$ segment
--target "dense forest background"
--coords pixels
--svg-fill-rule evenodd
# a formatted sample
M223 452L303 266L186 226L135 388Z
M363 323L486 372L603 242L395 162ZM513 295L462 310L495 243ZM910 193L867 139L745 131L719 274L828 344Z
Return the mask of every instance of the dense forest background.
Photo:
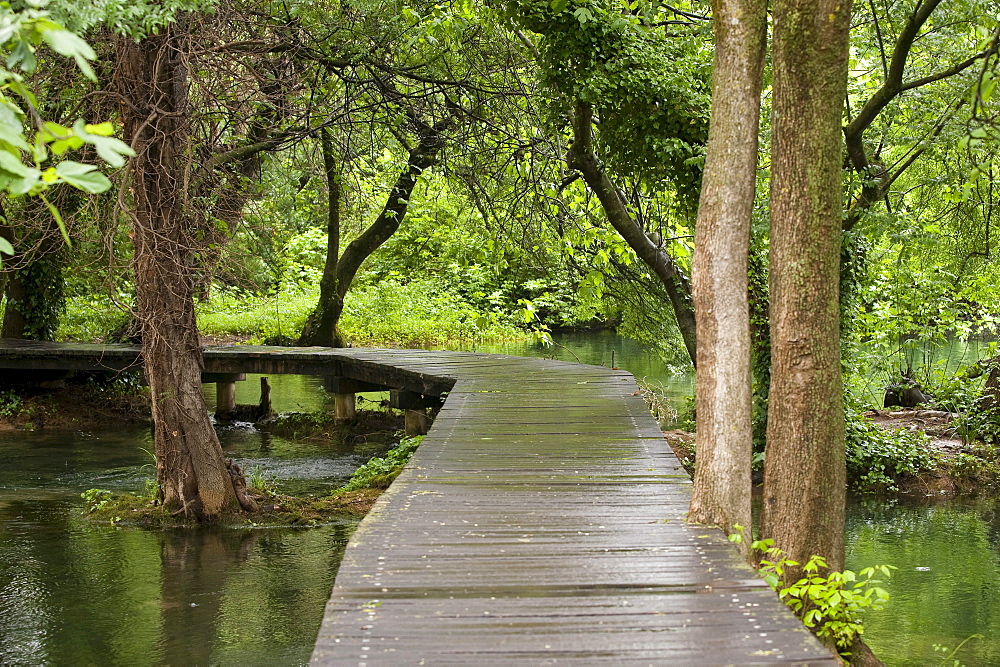
M204 216L192 236L201 332L277 344L297 341L318 301L331 238L342 262L362 253L365 232L390 220L380 246L355 270L339 327L349 342L411 345L518 336L562 328L609 327L657 346L667 364L689 364L667 287L616 229L571 157L573 117L580 99L595 108L595 150L635 225L682 277L690 273L696 200L707 132L712 44L708 7L575 4L536 18L541 6L368 2L355 4L225 3L184 19L193 172L187 202ZM884 2L855 7L846 113L843 317L850 367L906 365L924 343L992 331L998 300L995 254L997 197L995 105L991 103L996 57L996 8L985 2ZM115 188L89 198L63 183L50 190L73 244L65 244L48 209L31 198L8 196L3 203L8 237L16 252L4 262L4 336L65 340L124 340L135 301L127 216L131 192ZM40 117L70 128L80 116L90 121L114 119L115 38L101 7L55 3L51 13L97 45L97 83L89 82L70 60L39 49L40 66L28 80L38 96ZM766 317L768 143L761 142L750 290L758 318ZM389 201L408 169L413 172L407 197ZM769 133L766 88L763 134ZM413 167L421 149L426 165Z

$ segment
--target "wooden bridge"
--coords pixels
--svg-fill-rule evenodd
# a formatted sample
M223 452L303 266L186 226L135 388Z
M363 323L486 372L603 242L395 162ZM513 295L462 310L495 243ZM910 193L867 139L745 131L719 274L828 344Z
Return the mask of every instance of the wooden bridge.
M415 457L359 526L347 548L311 659L314 665L477 664L838 664L792 615L717 529L685 523L690 483L648 411L631 374L602 367L486 354L362 349L233 347L206 349L206 373L303 373L331 377L329 386L343 394L373 386L394 388L410 406L448 396ZM118 369L136 366L139 350L128 346L73 346L0 343L0 369Z

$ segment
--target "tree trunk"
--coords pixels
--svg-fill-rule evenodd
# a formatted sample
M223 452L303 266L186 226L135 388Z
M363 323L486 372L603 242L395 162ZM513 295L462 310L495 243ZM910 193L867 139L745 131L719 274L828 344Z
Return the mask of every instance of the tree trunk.
M337 291L337 275L341 230L340 206L341 192L341 183L339 162L335 155L329 128L322 128L321 133L321 145L328 191L327 248L323 273L320 283L320 292L318 304L307 321L297 344L304 346L313 345L336 347L344 346L337 328L338 321L343 309L343 298Z
M193 305L194 272L197 262L199 216L193 204L187 201L186 178L189 172L190 134L188 115L185 19L182 14L175 23L138 43L123 37L117 43L116 91L122 96L124 135L138 154L129 162L133 207L131 216L137 310L142 327L142 343L146 375L151 391L157 478L161 500L167 507L199 519L211 518L236 505L234 486L201 391L202 356Z
M353 241L349 244L336 264L336 270L331 299L320 303L310 319L328 318L327 330L334 333L330 343L317 342L322 339L313 337L308 323L299 340L300 345L327 344L337 346L342 345L337 329L346 295L358 271L365 260L388 240L398 229L407 212L410 198L421 174L427 169L437 164L438 155L444 144L443 132L454 122L451 115L432 126L417 122L420 141L409 153L407 163L397 179L378 218ZM330 250L328 246L327 262L330 257ZM313 331L320 332L319 326ZM325 272L324 280L329 280Z
M3 289L6 299L0 336L13 339L52 340L65 305L63 269L65 264L64 243L47 208L36 198L30 197L23 200L12 215L21 220L24 233L20 240L9 225L0 225L0 235L14 242L16 238L21 245L31 248L25 255L14 255L5 262L19 268L9 270ZM6 217L7 212L0 208L0 214Z
M844 420L839 344L839 264L841 243L842 159L841 116L845 97L851 3L838 0L776 0L774 7L774 73L770 235L770 289L772 364L761 532L793 560L804 564L813 555L823 556L831 569L843 570L845 485ZM787 581L795 581L800 569L786 572Z
M690 283L684 273L669 254L652 242L632 217L614 185L594 151L592 130L593 118L590 103L578 102L574 110L573 123L573 142L567 155L567 163L570 168L579 171L588 186L598 198L609 222L637 255L653 272L664 285L674 311L678 327L692 363L697 365L695 312L692 304Z
M688 521L714 524L731 533L737 525L751 529L751 469L752 447L750 342L747 274L752 210L755 194L760 102L767 27L767 0L714 0L713 22L716 39L713 74L713 104L701 197L699 203L693 271L693 297L697 326L697 453L693 492ZM742 542L743 553L749 556L749 539Z
M2 331L0 331L0 337L12 339L24 339L27 320L20 306L26 298L26 294L19 270L9 274L4 288L6 300L3 316Z

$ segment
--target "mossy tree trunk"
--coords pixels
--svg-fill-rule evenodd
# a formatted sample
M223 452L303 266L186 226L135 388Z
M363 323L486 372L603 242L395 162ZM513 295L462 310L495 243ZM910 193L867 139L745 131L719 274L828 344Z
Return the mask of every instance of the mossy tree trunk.
M340 163L335 154L333 143L329 128L323 128L320 132L321 145L327 189L327 249L322 277L320 283L320 294L317 306L308 319L299 340L299 345L315 345L335 347L343 347L343 341L337 328L340 316L343 310L343 297L337 288L337 274L341 234L341 174Z
M201 217L187 197L187 179L190 172L191 139L188 109L188 77L186 21L182 14L175 23L138 42L122 37L117 42L116 92L122 97L124 135L137 154L128 163L132 202L130 213L137 310L141 324L144 363L151 394L157 476L161 501L168 507L194 518L209 519L237 505L234 481L208 413L201 389L202 355L193 304L194 284Z
M760 104L767 25L767 0L714 0L713 21L716 43L713 73L713 103L702 190L698 212L692 286L697 328L697 459L689 521L718 525L728 532L735 532L737 526L751 528L751 468L752 446L749 307L747 283L751 220L755 192ZM748 556L748 540L741 545Z
M823 556L831 569L844 569L845 490L844 419L839 338L840 317L838 288L841 235L843 142L841 124L846 85L851 3L838 0L775 0L773 13L774 45L773 127L770 202L770 302L772 363L761 532L793 560L803 564L813 555ZM802 570L786 572L787 581L795 581Z

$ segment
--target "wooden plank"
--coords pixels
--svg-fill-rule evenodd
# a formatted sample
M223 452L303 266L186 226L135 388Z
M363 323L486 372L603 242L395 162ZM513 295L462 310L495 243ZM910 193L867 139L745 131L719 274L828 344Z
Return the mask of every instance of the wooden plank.
M420 355L431 367L456 373L459 378L415 457L361 525L347 548L313 656L315 664L534 664L556 662L731 664L838 664L743 562L719 530L685 524L690 483L639 396L633 378L608 369L515 359L449 365L444 355ZM410 365L415 359L396 352L393 357Z

